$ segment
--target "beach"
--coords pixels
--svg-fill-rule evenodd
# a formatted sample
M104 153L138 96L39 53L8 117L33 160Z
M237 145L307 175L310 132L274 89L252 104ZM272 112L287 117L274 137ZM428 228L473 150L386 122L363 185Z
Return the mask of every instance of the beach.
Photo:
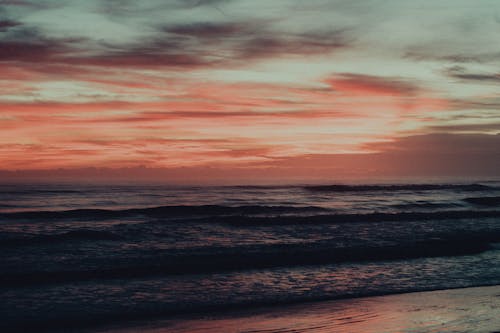
M221 314L209 314L145 323L140 323L127 327L113 327L86 332L105 333L130 333L134 332L157 333L193 333L197 332L212 333L259 332L314 332L318 333L343 332L385 333L408 332L468 332L487 333L500 332L500 286L491 286L422 292L308 303L278 307L270 307L236 311L228 311Z

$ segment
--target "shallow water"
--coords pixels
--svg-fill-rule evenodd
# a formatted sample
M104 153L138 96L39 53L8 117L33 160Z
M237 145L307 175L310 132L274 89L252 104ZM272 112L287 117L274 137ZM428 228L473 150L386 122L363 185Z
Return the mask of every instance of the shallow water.
M314 303L277 308L267 308L251 311L227 313L219 316L190 319L176 319L130 328L110 328L97 331L101 333L123 333L140 331L150 333L192 333L196 332L213 333L259 332L274 333L282 332L343 333L353 332L376 333L417 332L421 333L442 332L461 332L494 333L500 328L500 319L497 314L500 309L500 287L475 288L406 294Z

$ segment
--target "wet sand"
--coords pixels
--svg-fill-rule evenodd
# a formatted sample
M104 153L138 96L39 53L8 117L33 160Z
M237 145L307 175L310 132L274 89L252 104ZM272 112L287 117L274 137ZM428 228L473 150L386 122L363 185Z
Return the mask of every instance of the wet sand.
M336 332L390 333L395 332L500 332L500 286L491 286L404 294L297 304L287 306L231 311L225 313L193 317L180 317L173 319L131 325L126 328L107 328L92 332L121 333L143 332L152 333L203 333L262 332L268 333L275 332L313 332L317 333Z

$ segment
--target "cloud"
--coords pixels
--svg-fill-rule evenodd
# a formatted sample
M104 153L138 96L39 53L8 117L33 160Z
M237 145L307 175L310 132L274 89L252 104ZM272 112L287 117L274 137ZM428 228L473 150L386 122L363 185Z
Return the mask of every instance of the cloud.
M52 42L46 41L42 43L36 42L8 41L0 41L0 61L33 62L50 61L55 56L62 53L62 45L56 42Z
M469 109L476 110L492 110L496 111L496 110L500 109L500 97L475 97L477 98L459 99L451 99L450 102L452 109L459 110L465 110ZM484 115L488 116L488 113L484 113Z
M111 17L115 20L119 19L141 15L147 15L151 18L151 13L167 13L161 17L163 18L176 11L204 9L210 8L214 10L219 14L225 15L222 9L222 5L233 2L230 0L180 0L158 1L143 1L141 2L129 0L105 0L96 4L96 11Z
M14 27L21 25L21 23L16 21L10 20L0 20L0 32L5 31L6 31L11 28Z
M420 92L420 88L414 83L400 78L384 77L359 74L345 73L336 74L325 80L334 90L341 92L358 94L367 96L371 95L404 96L412 96Z
M226 123L227 126L238 124L246 119L264 122L276 120L286 121L305 120L312 120L320 118L331 119L337 117L344 118L350 115L330 110L305 110L301 109L285 111L280 110L270 111L256 111L249 107L235 105L235 110L230 109L226 110L216 102L203 103L199 102L140 102L104 101L102 102L72 103L48 102L20 103L0 103L0 107L4 113L24 122L34 122L38 123L50 121L53 125L57 123L62 124L112 124L133 126L133 124L148 123L157 123L161 121L171 121L191 119L208 120L227 120L234 119L235 123ZM279 103L275 103L271 101L268 107L279 107ZM265 100L261 101L263 108L267 105ZM22 127L22 122L16 125ZM152 111L140 111L148 109Z
M439 125L429 126L428 129L439 132L456 133L471 132L478 133L493 132L500 133L500 122L492 123L470 124L459 124L443 125Z
M237 56L244 60L260 59L270 57L324 55L338 49L346 48L349 44L345 40L340 31L336 31L328 34L318 33L313 33L293 35L282 38L275 36L257 36L246 41L235 47Z
M58 59L56 61L65 64L105 67L128 68L156 68L160 67L183 68L188 68L209 67L219 63L219 61L206 58L201 53L181 52L175 51L181 49L174 43L158 41L139 46L134 46L125 48L117 46L110 50L97 55L85 56L68 56Z
M68 60L76 63L112 66L140 66L149 67L153 66L190 67L215 67L248 65L248 61L255 61L285 57L291 57L317 55L323 55L350 45L345 36L343 30L323 32L292 33L268 29L265 24L258 25L254 23L242 22L222 23L202 22L198 23L165 26L159 29L154 37L134 45L116 46L110 46L109 50L92 57Z
M323 3L272 2L264 6L224 0L182 0L141 2L125 0L56 3L40 0L53 7L39 12L25 1L2 1L2 5L19 3L23 7L3 6L0 17L0 120L3 163L16 168L42 166L47 168L88 166L135 167L141 164L158 167L220 166L221 174L249 162L246 174L255 173L248 168L269 169L276 174L307 175L318 169L323 176L354 172L402 171L433 164L433 169L459 168L461 153L465 159L485 161L496 156L491 142L498 143L491 137L461 136L497 132L499 101L493 89L484 84L456 85L460 82L497 84L500 80L495 70L478 71L479 66L453 67L436 77L435 67L414 60L418 57L456 63L493 61L496 50L477 35L478 39L457 39L456 27L449 24L462 11L449 13L449 8L427 17L429 25L424 28L416 18L432 9L396 2L392 5L356 4L345 0ZM400 57L415 42L427 46L415 53ZM487 153L466 145L465 140L487 147ZM421 137L402 137L410 133L438 133ZM430 26L450 29L437 36ZM416 165L400 166L406 158ZM344 156L339 152L362 153L373 153ZM457 166L446 162L451 157Z
M203 22L199 23L184 24L168 26L163 28L162 29L166 32L179 35L193 37L203 39L225 38L242 34L249 34L258 27L247 24L232 22L223 23Z
M452 155L462 156L464 159L468 156L475 155L483 155L500 156L500 135L476 134L431 133L433 134L417 135L400 138L390 142L372 143L366 145L367 149L378 151L385 153L396 153L402 155L413 155L423 157L424 153L430 156L439 155L445 156ZM422 160L428 160L427 157Z
M48 38L35 28L23 26L0 38L0 61L13 61L30 65L54 66L69 65L75 66L128 67L152 67L159 66L182 67L189 67L208 63L199 54L184 52L182 42L175 38L166 38L150 40L140 44L128 45L108 45L104 44L92 50L91 42L85 39L65 38ZM85 45L91 47L90 49L84 50ZM36 70L37 66L31 67Z
M13 62L16 64L26 63L30 64L48 64L56 62L70 52L75 52L74 44L82 41L81 40L72 38L61 38L59 39L46 37L36 28L26 26L16 21L16 25L9 25L12 28L0 35L0 64L3 62Z
M29 103L3 102L0 103L0 108L6 113L10 113L18 115L21 114L31 114L35 115L46 116L60 112L64 110L68 112L100 112L112 109L127 110L131 109L135 104L130 102L116 101L93 102L85 103L71 103L43 101L36 101Z
M435 52L426 52L419 50L413 50L405 53L403 57L407 59L419 61L437 61L442 62L462 64L471 63L485 63L496 62L500 57L500 52L466 52L453 54L447 53L439 54L435 54Z
M186 24L170 25L156 28L150 37L127 43L115 43L97 42L82 38L54 38L43 35L39 29L22 25L10 20L0 21L0 30L12 28L7 35L0 37L0 61L14 61L18 63L54 66L59 65L129 68L149 68L164 67L185 69L248 65L248 61L255 61L285 57L321 55L349 46L343 31L293 33L282 31L275 31L266 24L257 24L253 22L206 22Z
M10 170L26 168L18 171L0 171L0 179L24 181L34 179L53 181L64 179L79 179L101 181L127 181L131 179L138 181L161 181L169 183L209 183L213 184L230 183L263 183L325 181L325 179L382 179L387 176L391 179L400 176L411 177L434 176L459 177L497 177L500 166L500 135L445 134L441 133L403 137L389 142L370 145L381 151L367 154L306 154L269 158L267 154L272 154L270 147L240 148L226 148L220 147L207 151L206 160L202 159L200 164L165 167L143 167L144 163L157 166L164 159L155 151L140 150L131 154L131 149L124 149L129 152L129 158L126 162L118 154L108 167L54 169L50 167L45 170L27 169L22 159L13 159ZM60 161L56 150L38 158L39 163L34 165L49 167L51 159ZM75 159L81 152L75 149L69 157ZM18 149L30 149L34 152L40 148L28 146ZM140 159L134 161L132 156ZM123 151L114 147L119 152Z
M0 0L0 5L10 6L29 7L39 8L43 8L43 5L35 3L35 2L20 0L2 0L1 2Z
M466 73L460 74L462 73L456 73L449 76L463 80L470 81L483 81L496 82L500 82L500 74L482 74Z
M459 79L464 81L487 82L491 82L496 83L500 82L500 73L472 73L467 71L465 67L459 66L454 66L445 70L444 73L449 77Z

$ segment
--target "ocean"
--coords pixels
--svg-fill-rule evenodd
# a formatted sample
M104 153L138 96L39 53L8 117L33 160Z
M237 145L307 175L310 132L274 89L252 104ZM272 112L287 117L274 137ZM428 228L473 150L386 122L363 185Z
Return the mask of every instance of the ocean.
M0 332L17 332L76 329L127 320L162 318L180 314L216 312L223 310L282 304L500 284L500 181L392 183L256 186L201 186L70 184L0 184Z

